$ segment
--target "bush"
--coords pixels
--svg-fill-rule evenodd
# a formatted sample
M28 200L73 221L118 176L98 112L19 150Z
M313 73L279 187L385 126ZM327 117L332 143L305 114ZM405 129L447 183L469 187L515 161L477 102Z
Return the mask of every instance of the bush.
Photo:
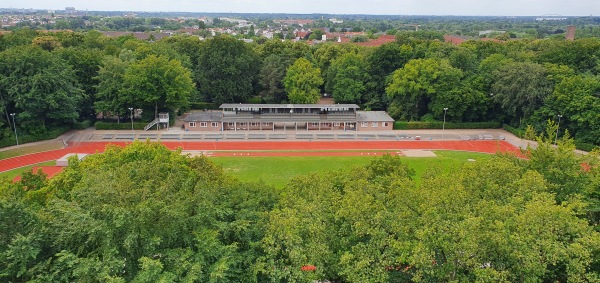
M525 130L521 129L518 129L506 124L504 124L503 127L503 129L511 133L520 138L523 138L525 134Z
M600 148L596 145L592 144L583 142L578 142L576 139L575 141L575 145L578 150L581 150L589 152L595 149Z
M443 122L409 122L395 121L394 124L394 130L403 130L426 129L443 129ZM454 123L446 122L445 125L445 129L495 129L500 128L501 124L497 122L472 122L458 123Z
M131 130L131 128L132 124L123 122L124 123L116 123L100 122L100 121L95 123L95 129L98 130ZM144 128L147 124L146 122L135 122L134 121L133 126L135 130L143 130Z
M93 121L89 120L83 120L85 121L75 122L71 128L79 130L86 129L93 126Z
M25 133L20 134L17 131L19 142L19 144L22 144L34 142L46 140L50 140L58 137L66 132L71 128L67 127L57 127L46 131L42 133L33 134L29 134ZM1 140L0 141L0 148L5 147L16 145L16 140L13 134L12 136L8 136Z

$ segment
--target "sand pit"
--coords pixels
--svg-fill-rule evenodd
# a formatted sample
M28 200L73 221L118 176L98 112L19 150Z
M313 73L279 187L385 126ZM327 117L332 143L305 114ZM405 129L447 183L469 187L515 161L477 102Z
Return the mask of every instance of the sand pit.
M437 157L437 156L433 151L425 150L403 150L402 153L404 156L409 157Z

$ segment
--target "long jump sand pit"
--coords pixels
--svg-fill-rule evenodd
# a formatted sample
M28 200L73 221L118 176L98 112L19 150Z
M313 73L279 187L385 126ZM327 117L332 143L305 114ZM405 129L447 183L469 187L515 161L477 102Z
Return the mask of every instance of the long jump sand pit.
M405 150L401 151L403 156L410 157L437 157L437 156L433 151L427 150Z

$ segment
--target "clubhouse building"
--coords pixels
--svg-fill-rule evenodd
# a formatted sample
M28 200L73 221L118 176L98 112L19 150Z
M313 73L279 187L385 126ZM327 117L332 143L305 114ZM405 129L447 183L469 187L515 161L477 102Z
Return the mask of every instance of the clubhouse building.
M240 131L263 130L293 130L298 131L303 130L307 131L312 130L320 131L335 130L357 131L392 130L394 120L384 111L359 111L359 106L355 104L222 104L219 110L207 110L199 112L193 112L184 118L184 127L186 131Z

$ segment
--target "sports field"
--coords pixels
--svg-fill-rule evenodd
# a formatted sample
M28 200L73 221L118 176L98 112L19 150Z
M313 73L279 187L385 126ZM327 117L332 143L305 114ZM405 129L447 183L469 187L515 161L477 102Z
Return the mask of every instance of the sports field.
M334 175L337 171L346 170L354 166L359 166L369 164L372 159L377 157L371 155L353 156L249 156L239 155L237 156L227 156L211 157L211 160L223 167L225 171L243 181L263 181L268 184L278 187L282 187L295 176L309 174L315 172L330 172ZM490 154L456 151L433 151L438 157L401 157L404 162L416 172L416 180L418 181L423 173L428 167L437 166L447 169L468 162L479 161L491 158Z

